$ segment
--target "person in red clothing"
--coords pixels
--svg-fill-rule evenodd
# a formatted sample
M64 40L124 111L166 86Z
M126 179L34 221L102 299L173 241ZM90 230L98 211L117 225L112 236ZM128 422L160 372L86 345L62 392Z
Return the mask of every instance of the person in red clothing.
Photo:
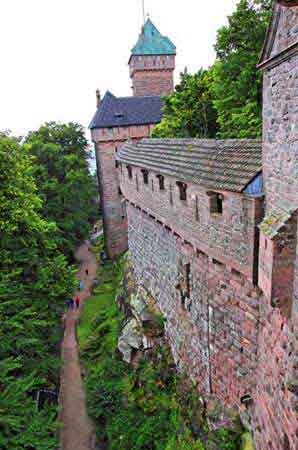
M80 299L81 301L80 296L78 293L75 298L76 308L78 309L80 305Z

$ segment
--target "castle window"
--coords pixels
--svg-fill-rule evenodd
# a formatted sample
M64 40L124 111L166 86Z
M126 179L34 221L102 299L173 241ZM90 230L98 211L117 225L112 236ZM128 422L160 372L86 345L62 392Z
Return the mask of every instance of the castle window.
M141 171L143 175L143 180L144 184L148 184L148 170L142 169Z
M135 177L136 183L136 188L138 192L139 190L139 184L138 180L138 176L137 173Z
M123 196L122 192L119 186L118 189L118 194L121 198Z
M190 309L191 305L189 301L186 300L190 299L190 296L191 291L190 286L190 274L191 272L190 263L189 263L182 266L182 270L180 273L178 286L177 284L176 288L180 290L181 303L184 309L185 308Z
M132 179L132 170L131 166L126 166L128 174L129 179Z
M223 204L224 198L222 194L213 192L208 192L207 195L209 196L210 204L210 213L213 214L222 214L223 212Z
M186 184L182 182L178 182L176 183L179 189L180 200L185 201L187 200L187 184Z
M169 187L170 197L170 204L173 205L173 197L172 186L171 183Z
M121 216L123 220L125 219L127 215L126 210L126 203L124 198L121 202Z
M164 180L164 176L160 175L157 175L157 177L159 181L159 189L161 190L165 190Z
M199 221L200 220L199 213L199 205L198 196L196 196L195 199L195 217L196 221Z
M116 145L115 150L115 158L116 156L118 151L118 147ZM115 167L118 168L119 164L117 160L115 160Z

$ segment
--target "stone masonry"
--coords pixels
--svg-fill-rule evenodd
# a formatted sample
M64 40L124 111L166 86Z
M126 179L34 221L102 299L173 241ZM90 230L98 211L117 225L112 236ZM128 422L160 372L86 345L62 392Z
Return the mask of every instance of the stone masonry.
M106 253L109 258L113 259L120 253L127 249L127 222L124 201L120 190L116 167L115 155L123 143L128 139L134 142L149 136L153 126L160 122L162 115L162 94L169 94L173 88L173 74L175 67L175 61L176 49L172 42L166 37L161 35L149 18L143 27L137 43L132 50L129 62L130 75L133 83L133 97L116 97L107 91L102 101L98 91L97 96L97 111L90 125L92 140L95 146L97 169L104 228L105 246Z
M298 450L298 250L297 246L298 174L298 6L296 1L277 0L274 5L273 15L260 61L260 68L264 73L264 88L262 166L265 185L265 202L256 187L260 178L257 153L248 143L239 144L238 150L243 161L237 162L237 152L226 144L200 142L193 153L193 142L183 143L173 140L158 142L145 140L135 146L128 144L122 147L117 158L120 184L127 206L129 246L138 284L144 286L156 299L166 319L166 331L177 365L198 383L199 392L206 395L213 394L227 406L237 408L253 432L256 450ZM218 151L208 157L207 146L210 153L218 146ZM250 177L246 181L241 184L241 178Z

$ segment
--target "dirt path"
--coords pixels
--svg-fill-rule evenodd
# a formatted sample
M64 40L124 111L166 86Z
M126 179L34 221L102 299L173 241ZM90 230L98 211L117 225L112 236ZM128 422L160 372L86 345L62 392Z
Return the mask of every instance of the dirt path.
M60 450L91 450L95 448L95 434L90 420L87 414L85 395L79 359L78 348L76 337L76 323L78 319L80 310L84 302L90 295L90 289L92 282L96 275L96 271L97 265L95 255L88 250L89 242L87 241L80 246L76 254L76 258L80 263L80 270L76 276L84 282L84 290L80 292L81 302L79 310L69 310L66 315L65 320L65 331L62 346L61 389L60 387L60 411L59 418L63 425L60 434ZM88 268L88 275L84 272Z

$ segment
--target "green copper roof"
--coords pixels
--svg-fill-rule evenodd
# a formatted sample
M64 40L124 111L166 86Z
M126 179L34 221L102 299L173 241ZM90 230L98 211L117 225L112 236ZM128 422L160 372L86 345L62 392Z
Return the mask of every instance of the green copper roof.
M137 43L132 50L132 55L167 55L176 54L176 48L169 38L161 35L149 18L143 27L141 35L140 35Z

